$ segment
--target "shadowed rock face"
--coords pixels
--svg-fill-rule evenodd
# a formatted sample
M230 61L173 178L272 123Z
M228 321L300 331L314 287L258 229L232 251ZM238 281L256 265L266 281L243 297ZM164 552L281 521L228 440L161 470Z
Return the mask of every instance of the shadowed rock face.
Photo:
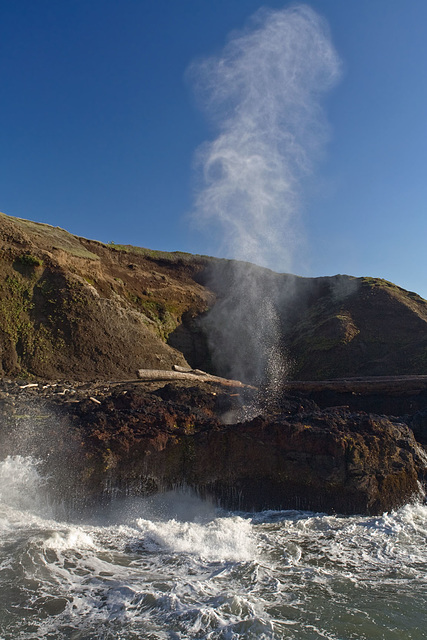
M284 413L260 416L250 421L222 425L217 412L217 403L226 404L227 396L223 393L218 397L196 389L188 391L185 405L169 400L159 402L135 391L110 401L108 419L103 421L101 407L91 412L89 439L95 448L106 438L110 446L110 483L118 486L129 485L130 478L150 478L158 487L169 488L183 483L193 487L202 494L214 496L223 507L252 510L293 508L346 513L380 513L404 504L419 491L418 481L423 474L424 464L421 451L408 427L383 417L354 414L342 409L332 409L328 411L296 409L292 402ZM105 430L95 428L98 423L105 424ZM120 427L115 423L118 407ZM161 394L167 398L168 389Z
M279 274L247 264L230 261L215 261L197 274L197 279L216 293L216 302L209 312L177 330L182 334L187 325L191 334L197 335L197 330L205 333L212 364L221 375L232 376L254 383L259 379L259 371L267 368L269 344L285 355L285 374L288 379L305 380L321 380L351 376L379 376L427 374L427 302L417 295L384 280L373 278L356 278L344 275L314 278L303 278L287 274ZM236 355L243 353L239 377L232 358L223 357L224 353ZM264 321L269 314L277 319L277 323ZM185 354L191 358L193 354L181 343ZM203 355L197 366L202 367Z
M397 507L418 496L424 476L426 456L408 426L399 420L338 408L320 410L313 402L298 395L283 395L278 403L251 419L245 419L254 409L257 399L254 390L226 389L211 383L190 384L181 382L164 385L121 385L117 387L80 388L72 395L64 396L54 390L42 397L20 390L18 396L9 395L3 403L3 417L0 444L3 453L25 453L30 445L33 453L43 459L53 481L53 490L80 501L103 500L114 494L147 494L185 485L192 487L202 496L211 496L226 508L250 510L294 508L328 512L377 514ZM24 438L23 418L30 416L33 431ZM230 425L223 422L233 415L236 421ZM44 437L33 433L37 424Z

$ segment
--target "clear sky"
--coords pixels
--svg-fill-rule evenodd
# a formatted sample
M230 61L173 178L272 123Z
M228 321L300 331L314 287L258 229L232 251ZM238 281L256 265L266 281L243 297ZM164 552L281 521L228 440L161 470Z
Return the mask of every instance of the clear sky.
M214 233L196 229L188 215L193 205L195 151L216 135L212 124L197 105L186 70L196 60L222 51L231 31L241 28L262 3L248 0L0 0L0 210L7 214L60 226L73 233L106 242L127 243L161 250L223 255ZM427 225L427 0L312 0L305 3L328 21L332 42L342 62L341 79L322 99L330 136L310 175L301 182L301 205L294 222L299 240L291 268L298 275L315 276L339 274L380 276L427 297L427 274L424 262ZM278 10L291 5L272 0L264 5Z

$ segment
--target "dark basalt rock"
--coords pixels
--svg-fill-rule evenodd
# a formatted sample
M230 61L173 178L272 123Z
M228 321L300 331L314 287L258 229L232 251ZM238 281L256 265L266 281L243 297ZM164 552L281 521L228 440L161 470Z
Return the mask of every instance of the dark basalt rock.
M427 447L427 409L423 409L425 410L418 411L412 416L407 416L407 420L408 424L412 430L416 439L420 443L425 447Z
M217 384L173 382L162 386L158 384L84 385L28 388L12 383L2 391L0 445L2 455L31 452L42 459L52 481L52 491L62 497L67 496L80 504L107 499L114 495L148 494L181 486L193 487L201 496L213 497L224 508L248 510L275 509L304 509L324 512L378 514L392 509L420 496L426 468L426 456L410 428L401 420L338 407L321 410L312 400L296 393L284 394L269 407L259 408L256 389L224 388ZM411 417L413 425L424 424L425 414Z

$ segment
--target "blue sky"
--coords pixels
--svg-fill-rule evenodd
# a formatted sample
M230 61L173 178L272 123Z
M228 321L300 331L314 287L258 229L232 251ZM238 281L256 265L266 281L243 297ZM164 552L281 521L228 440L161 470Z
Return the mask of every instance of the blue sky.
M192 61L221 51L231 31L241 28L262 3L251 0L66 0L3 0L0 4L0 211L65 228L74 234L107 242L126 243L158 249L222 255L214 232L196 229L188 214L193 206L194 154L201 144L215 135L212 125L199 109L185 72ZM322 100L329 127L329 139L311 174L301 182L302 205L294 223L300 238L291 268L300 275L317 276L341 273L376 276L390 280L427 298L427 274L424 266L425 240L427 233L427 1L418 0L314 0L305 3L326 19L333 43L342 63L341 80ZM264 5L278 10L289 4L272 0Z

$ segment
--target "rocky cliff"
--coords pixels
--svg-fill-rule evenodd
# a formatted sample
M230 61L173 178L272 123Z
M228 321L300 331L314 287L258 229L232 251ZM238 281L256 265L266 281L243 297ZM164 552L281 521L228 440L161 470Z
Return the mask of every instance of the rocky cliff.
M331 407L323 409L295 389L269 405L261 407L257 389L225 386L215 382L148 382L115 384L22 385L0 380L0 450L3 455L34 455L42 461L44 475L48 477L52 498L80 508L121 496L146 495L179 487L193 488L200 496L214 499L221 507L242 510L299 509L329 512L379 514L420 498L425 477L427 456L404 419L356 412L347 407Z
M53 494L86 503L115 495L146 494L183 485L214 498L225 507L249 509L291 508L350 513L379 513L421 496L426 471L427 419L427 303L415 294L378 279L343 276L311 279L276 273L248 264L178 253L167 254L129 246L110 245L75 237L64 230L0 214L0 456L35 454L45 465ZM164 382L174 364L188 369L189 364L217 375L234 378L257 386L184 373L185 381ZM138 369L149 370L144 381L132 382Z
M0 215L0 373L7 376L37 376L47 379L68 377L77 380L100 379L118 379L135 377L137 368L170 368L173 363L185 364L185 357L167 344L168 336L182 320L184 314L200 314L208 308L213 295L192 278L201 267L199 259L184 255L158 256L148 251L109 246L75 237L61 229Z
M276 273L248 264L178 253L168 254L130 246L109 245L76 237L61 229L0 214L0 374L13 377L65 378L78 380L134 378L137 368L169 369L173 363L184 364L252 382L259 382L267 369L271 350L282 353L284 365L280 370L287 379L318 380L347 376L427 374L427 301L384 280L346 276L306 278Z

